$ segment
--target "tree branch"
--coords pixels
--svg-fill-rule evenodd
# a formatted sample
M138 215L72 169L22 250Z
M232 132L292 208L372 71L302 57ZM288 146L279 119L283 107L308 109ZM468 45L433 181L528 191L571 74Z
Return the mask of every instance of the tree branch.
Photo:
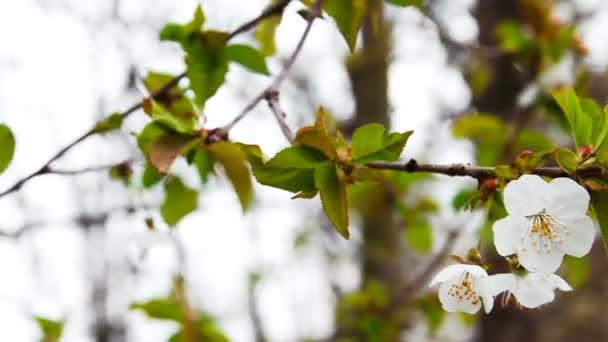
M293 133L287 124L285 120L286 116L280 107L279 100L279 91L272 91L267 93L266 100L270 108L274 115L276 120L280 127L283 134L290 144L293 145L295 142Z
M278 92L278 89L283 81L285 80L299 55L312 27L313 22L321 13L322 0L316 0L312 7L311 11L308 18L306 27L297 45L279 73L270 85L266 88L257 96L227 125L223 128L226 132L230 130L263 100L267 98L271 93Z
M96 133L95 126L61 149L37 170L22 178L16 182L6 190L0 192L0 198L17 191L26 183L32 179L46 174L53 173L57 174L57 172L52 172L51 165L80 143ZM292 0L282 0L269 7L258 16L250 21L240 26L230 33L227 39L229 40L240 34L253 28L263 20L270 17L281 13ZM187 75L185 71L172 79L148 97L156 100L166 95L168 91L174 87ZM142 108L142 100L121 113L120 116L124 119L136 111ZM277 79L280 77L285 77L282 72Z
M411 159L407 162L372 162L365 165L371 168L378 169L404 171L409 173L420 172L424 172L454 176L466 176L478 179L490 177L495 177L494 167L475 166L460 164L448 164L444 165L430 164L419 164L415 159ZM532 170L532 174L554 178L561 177L568 177L568 174L558 167L538 167ZM589 169L585 170L581 170L581 173L587 173L591 174L595 172L601 172L601 170Z

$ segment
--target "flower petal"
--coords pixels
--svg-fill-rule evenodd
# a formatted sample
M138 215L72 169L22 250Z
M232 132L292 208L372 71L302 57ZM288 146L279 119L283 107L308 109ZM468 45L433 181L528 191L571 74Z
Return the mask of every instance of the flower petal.
M531 240L529 238L524 246L517 254L519 259L519 263L529 271L533 272L552 273L558 269L563 259L564 253L551 242L552 246L549 250L543 248L539 251L531 244Z
M555 274L549 274L546 279L553 287L558 289L562 291L571 291L573 290L571 286L563 279L559 276Z
M476 291L482 300L484 308L486 313L489 313L492 309L494 305L494 297L491 286L489 282L489 278L477 278L475 286Z
M429 286L431 287L441 282L447 281L455 276L459 276L465 272L469 272L474 276L487 276L487 272L479 266L475 265L456 264L448 266L435 275L431 282Z
M590 199L590 195L585 189L572 179L564 177L556 178L549 183L546 196L547 202L547 206L546 208L550 213L558 215L560 217L576 216L585 215L588 209Z
M536 214L542 210L546 205L543 194L545 194L548 188L548 183L546 182L540 177L536 175L522 175L521 177L508 183L504 190L503 195L505 207L507 211L510 215L525 216Z
M521 238L526 229L530 229L530 221L524 217L510 215L495 222L493 226L494 236L494 244L499 255L506 256L515 254L521 245Z
M512 292L522 306L529 308L535 308L552 301L555 297L553 289L544 278L546 275L531 273L517 281L517 287Z
M513 291L516 285L516 279L514 275L510 273L506 273L502 274L491 275L488 279L490 289L490 293L494 296L506 291Z
M460 278L458 275L446 281L442 282L439 288L438 296L444 310L448 312L462 311L471 314L478 312L481 307L481 302L477 301L474 305L473 301L468 300L459 298L448 294L449 290L452 285L456 285L460 282Z
M581 257L589 253L594 241L596 232L595 226L591 218L585 215L573 219L561 220L570 235L566 235L562 234L562 243L558 244L558 247L565 253L577 257Z

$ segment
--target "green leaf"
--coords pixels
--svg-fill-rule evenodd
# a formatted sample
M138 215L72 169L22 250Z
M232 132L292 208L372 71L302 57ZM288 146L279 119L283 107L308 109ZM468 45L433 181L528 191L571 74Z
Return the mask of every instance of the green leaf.
M562 271L564 272L563 276L572 287L576 289L583 285L589 277L590 273L590 268L589 259L586 257L578 258L568 255L564 256Z
M431 333L434 333L438 331L446 317L446 311L442 308L441 303L434 297L429 300L425 300L421 302L421 310L428 322Z
M424 0L386 0L388 3L403 7L414 6L420 8L424 8Z
M523 129L519 135L517 142L517 150L521 151L522 150L542 151L549 150L553 150L555 146L554 142L542 132L537 130L529 129Z
M335 20L339 30L346 41L351 51L355 51L357 35L362 24L365 13L367 9L367 0L326 0L324 3L324 10Z
M164 176L154 169L150 164L146 163L142 176L142 183L143 187L147 189L150 188L156 184L161 180L162 180Z
M247 160L239 145L225 141L221 141L207 146L207 150L212 158L222 165L237 195L243 210L247 210L253 199L253 188L250 173L247 164Z
M328 162L316 168L314 175L315 186L319 190L322 203L325 212L330 220L334 225L336 229L345 239L349 239L349 235L348 226L349 222L348 215L348 206L346 196L345 184L339 175L337 166Z
M329 134L325 120L326 115L326 110L322 107L317 111L314 125L304 127L297 131L294 142L314 148L323 152L328 157L331 159L337 159L337 154L333 144L333 140Z
M553 92L553 97L560 107L570 125L577 149L585 145L595 143L592 141L593 127L593 121L591 116L584 112L579 98L571 88L564 88Z
M120 113L114 113L105 119L97 123L93 129L93 133L98 133L100 134L109 132L115 130L119 129L122 125L124 116Z
M12 160L14 155L15 145L15 139L13 134L8 125L0 124L0 174L4 172L8 167Z
M129 308L132 310L140 310L144 312L148 317L157 319L166 320L172 320L178 322L182 322L182 311L180 306L177 302L172 299L168 298L156 298L143 302L132 303Z
M137 137L139 147L150 165L154 167L159 172L164 174L168 172L175 159L191 144L196 141L196 137L180 134L173 131L162 123L157 121L153 121L147 125Z
M358 163L364 163L378 160L391 161L398 160L403 149L408 139L414 131L409 131L402 133L393 133L387 134L384 126L380 124L374 123L358 127L353 134L352 139L352 156L354 161Z
M477 189L465 188L458 192L452 200L452 206L454 210L458 211L463 209L467 207L475 197L479 196L479 193Z
M320 151L306 146L296 145L287 148L279 152L268 162L264 163L259 154L256 156L250 153L249 159L253 170L254 175L259 183L292 192L304 192L304 195L313 193L315 189L314 170L328 160L326 156Z
M480 165L493 165L498 161L504 144L506 139L507 129L504 123L497 117L490 114L480 113L466 115L456 120L453 125L452 129L455 137L465 137L470 139L477 145L477 160Z
M165 185L165 199L160 209L162 217L168 225L173 227L184 217L198 208L198 193L197 191L186 186L179 177L172 177Z
M42 332L45 339L44 341L59 341L63 332L63 329L65 321L61 320L62 321L56 321L52 320L39 316L34 316L34 318L37 322L38 326Z
M420 219L413 222L409 223L405 229L405 236L409 244L412 249L420 252L427 253L431 250L433 241L433 235L432 228L428 220L424 219Z
M601 191L599 192L591 192L591 203L598 221L600 227L601 235L604 245L604 250L608 253L608 192Z
M167 125L179 132L186 133L191 133L198 122L198 114L196 109L190 98L186 96L184 90L177 85L165 91L163 96L158 97L153 101L148 99L144 104L144 110L153 118L159 121L163 121ZM144 80L144 84L150 93L154 93L164 87L167 83L172 82L175 77L170 74L153 72L149 72Z
M261 53L265 56L270 56L275 54L276 52L275 36L276 30L281 21L282 17L282 13L273 16L264 20L260 23L257 26L255 34L255 37L260 46ZM272 4L276 2L276 0L272 0Z
M555 160L564 171L571 175L576 174L578 167L580 161L578 156L570 150L566 148L559 148L554 151L553 155Z
M521 24L516 22L507 20L500 23L497 27L496 32L501 48L508 52L515 53L525 51L532 47L534 43L527 32L522 28Z
M159 40L163 41L167 41L180 42L184 39L185 34L183 26L179 24L173 23L167 23L161 30L159 34Z
M214 164L215 161L207 151L201 148L197 148L193 158L193 162L198 171L199 177L202 183L204 184L208 181L209 174L213 172Z
M199 32L204 24L205 20L205 16L203 12L202 8L199 3L196 9L192 21L188 23L183 25L174 23L170 23L164 26L161 30L159 37L161 41L167 41L182 42L187 39L193 34Z
M242 44L234 44L230 45L226 48L226 52L229 59L255 72L266 75L270 74L268 70L264 56L256 49L250 46Z

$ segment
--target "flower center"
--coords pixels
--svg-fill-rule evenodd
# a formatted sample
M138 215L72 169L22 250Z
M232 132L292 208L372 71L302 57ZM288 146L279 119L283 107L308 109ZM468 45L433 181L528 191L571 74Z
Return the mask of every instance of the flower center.
M535 215L526 216L532 223L531 229L525 232L521 239L521 241L524 247L522 251L525 251L528 240L538 254L544 252L551 253L553 244L562 245L564 238L570 235L570 233L566 226L558 220L547 213L546 209L543 209L542 211Z
M474 280L469 272L465 272L463 276L460 281L455 283L451 285L448 291L448 295L456 299L461 300L467 301L474 305L480 304L480 299L474 289Z

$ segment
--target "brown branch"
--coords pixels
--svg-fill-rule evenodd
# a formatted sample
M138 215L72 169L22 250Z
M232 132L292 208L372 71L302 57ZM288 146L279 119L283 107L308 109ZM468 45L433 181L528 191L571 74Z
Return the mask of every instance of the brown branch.
M32 179L43 175L56 172L52 172L51 165L80 143L96 133L95 126L61 149L37 170L22 178L16 182L6 190L0 192L0 198L17 191L26 183ZM275 15L281 13L291 0L282 0L277 3L264 10L260 15L237 28L229 34L227 39L229 40L240 34L253 28L263 20ZM148 97L156 100L166 95L171 88L175 87L186 75L185 71L172 79ZM130 107L119 115L124 119L143 107L141 101Z
M127 166L137 161L133 159L129 159L122 162L112 164L96 166L79 169L61 169L49 168L46 174L65 175L67 176L72 175L80 175L80 174L96 172L109 170L116 167Z
M274 115L276 120L280 127L282 132L285 137L289 142L292 146L295 142L293 133L287 124L285 120L286 116L280 107L279 100L279 93L280 92L276 91L266 93L266 100L270 108Z
M365 165L371 168L378 169L404 171L409 173L420 172L424 172L454 176L466 176L478 179L483 179L489 177L495 177L494 167L475 166L460 164L449 164L445 165L427 164L419 164L415 159L411 159L407 162L397 162L393 163L387 162L372 162ZM533 174L554 178L561 177L568 177L568 174L558 167L537 167L530 172ZM583 173L601 172L601 170L588 169L580 171Z
M299 55L312 27L314 20L320 15L322 6L322 0L316 0L312 7L311 11L308 18L306 27L297 45L277 76L270 85L266 88L258 95L227 125L223 128L225 131L229 131L263 100L267 98L272 93L277 92L282 82L285 80Z

